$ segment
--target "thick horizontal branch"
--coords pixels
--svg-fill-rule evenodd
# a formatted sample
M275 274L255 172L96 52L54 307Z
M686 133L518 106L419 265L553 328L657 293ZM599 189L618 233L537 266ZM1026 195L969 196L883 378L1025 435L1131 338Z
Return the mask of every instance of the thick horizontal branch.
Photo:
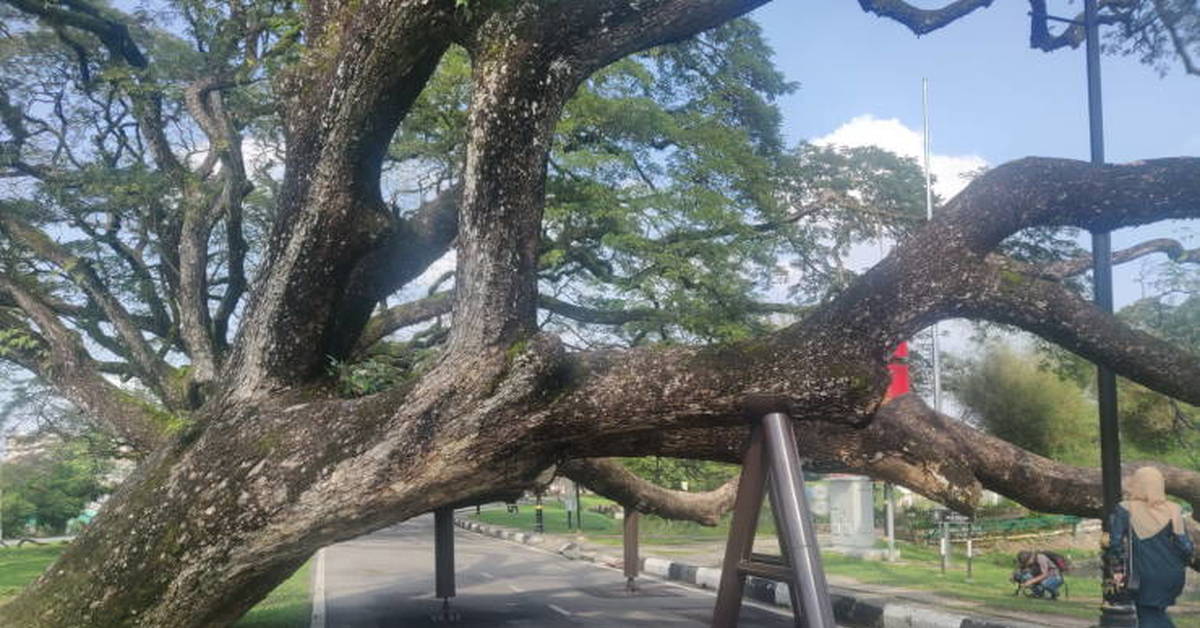
M833 301L815 310L798 333L817 327L841 328L839 335L859 338L861 346L884 357L901 341L939 319L968 314L963 299L979 301L976 283L991 281L980 277L988 258L1004 239L1026 228L1072 226L1101 232L1168 219L1200 217L1200 158L1169 158L1119 165L1092 165L1082 161L1042 158L1026 158L998 166L973 181L924 227L853 283Z
M670 519L694 521L703 525L714 526L720 522L721 517L733 507L738 481L736 477L714 490L700 493L694 493L667 489L639 477L615 460L601 458L569 460L558 467L560 472L592 490L638 512L655 515Z
M1001 165L978 178L947 204L934 220L935 224L955 227L968 246L978 252L990 251L1002 240L1022 229L1040 226L1070 226L1103 232L1165 220L1200 217L1200 158L1188 157L1166 158L1119 164L1094 165L1083 161L1030 157ZM931 226L930 233L937 233L937 226Z
M1194 384L1200 380L1200 358L1172 344L1135 329L1113 316L1102 311L1057 282L1022 273L992 261L964 278L963 286L954 291L953 313L1014 325L1048 339L1092 361L1107 365L1117 373L1157 391L1192 404L1200 404L1200 390Z
M1032 453L935 411L914 395L904 395L884 405L867 428L857 429L820 420L799 422L796 430L798 452L809 468L834 469L867 475L878 480L899 484L961 512L970 513L979 507L983 489L994 491L1036 511L1099 518L1103 508L1100 469L1067 465ZM727 427L637 431L573 442L566 453L683 456L734 463L740 462L750 433L746 427ZM1123 467L1126 475L1147 463L1163 469L1169 493L1200 506L1200 473L1154 463L1129 462Z

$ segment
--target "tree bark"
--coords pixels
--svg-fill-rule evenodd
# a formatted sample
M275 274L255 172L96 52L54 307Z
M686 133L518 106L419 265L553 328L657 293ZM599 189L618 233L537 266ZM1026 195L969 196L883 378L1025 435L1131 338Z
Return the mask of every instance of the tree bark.
M1003 239L1023 228L1061 224L1100 229L1200 215L1200 159L1178 159L1099 167L1063 160L1029 159L998 167L976 181L930 224L836 298L788 328L754 340L711 347L673 346L568 354L556 337L536 332L536 266L549 135L565 100L588 73L630 52L687 36L761 4L752 0L681 0L471 3L467 12L450 0L369 0L361 3L311 2L305 55L282 84L289 154L278 218L263 267L226 361L215 360L213 389L180 432L153 441L154 414L88 400L106 393L100 369L52 306L8 274L0 277L15 309L0 311L0 326L30 335L30 346L3 357L38 368L83 406L158 446L87 530L37 582L0 610L0 624L19 626L213 626L231 623L319 548L440 507L522 489L553 464L574 459L648 454L738 461L746 433L745 412L770 407L804 422L800 447L804 456L900 483L959 509L971 510L985 486L1044 510L1090 514L1099 510L1098 473L1039 458L938 415L911 397L883 404L887 360L896 343L931 322L965 313L1006 320L1111 364L1120 373L1195 403L1200 359L1128 330L1121 322L997 262L990 254ZM468 155L457 212L458 264L453 325L448 347L428 371L392 389L360 399L338 399L323 374L327 356L345 354L362 336L377 279L368 268L384 251L410 255L409 273L434 257L430 251L401 253L402 245L450 246L447 206L431 207L430 222L397 223L384 208L379 189L380 163L388 141L451 40L466 44L474 65ZM134 65L146 61L110 21L53 5L8 0L20 9L87 28ZM1200 476L1169 469L1169 490L1192 501L1200 494ZM625 481L626 493L648 499L649 487ZM151 97L143 100L145 120L160 116ZM196 308L194 326L211 325Z

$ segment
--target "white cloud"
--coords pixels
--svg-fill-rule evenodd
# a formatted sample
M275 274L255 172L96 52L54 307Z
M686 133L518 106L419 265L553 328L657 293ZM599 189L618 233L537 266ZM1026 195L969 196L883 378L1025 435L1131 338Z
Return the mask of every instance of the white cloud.
M840 126L830 134L813 139L812 143L819 145L829 145L833 144L851 147L875 146L903 156L914 158L920 163L923 157L923 142L921 133L906 126L895 118L881 119L867 113L854 118ZM987 166L987 162L979 155L945 155L933 151L931 155L931 171L935 179L934 192L944 200L950 199L969 182L964 176Z

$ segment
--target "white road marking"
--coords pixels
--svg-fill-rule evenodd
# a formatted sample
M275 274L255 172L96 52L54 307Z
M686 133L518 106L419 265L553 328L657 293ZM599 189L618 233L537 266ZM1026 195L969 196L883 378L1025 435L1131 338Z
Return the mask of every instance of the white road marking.
M317 551L314 568L312 588L312 610L310 628L326 628L326 606L324 565L325 561L325 549L323 548Z
M551 609L565 616L571 616L571 612L553 604L546 605Z
M522 593L525 591L524 590L514 585L510 584L506 585L513 591L517 593Z
M708 589L704 589L691 585L663 579L643 573L638 576L639 581L643 579L656 582L691 593L716 598L717 592ZM742 606L750 606L779 616L792 618L793 614L790 609L773 606L750 599L743 599ZM565 560L560 554L541 548L490 537L484 539L509 544L528 551L542 554ZM623 570L613 567L588 561L571 561L599 569L612 571L623 575Z
M494 575L488 572L484 571L479 571L478 573L482 576L487 578L490 579L495 579Z

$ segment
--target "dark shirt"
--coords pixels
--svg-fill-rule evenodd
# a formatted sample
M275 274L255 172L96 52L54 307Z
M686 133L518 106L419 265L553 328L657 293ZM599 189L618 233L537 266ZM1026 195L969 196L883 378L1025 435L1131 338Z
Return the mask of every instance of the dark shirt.
M1193 544L1184 531L1176 533L1173 523L1166 526L1156 534L1146 539L1139 539L1132 529L1129 511L1119 505L1114 512L1111 523L1109 552L1115 560L1114 565L1126 565L1125 538L1129 534L1131 541L1134 579L1138 584L1138 590L1133 596L1135 603L1142 606L1159 607L1172 606L1182 590L1184 583L1186 566L1194 548Z

